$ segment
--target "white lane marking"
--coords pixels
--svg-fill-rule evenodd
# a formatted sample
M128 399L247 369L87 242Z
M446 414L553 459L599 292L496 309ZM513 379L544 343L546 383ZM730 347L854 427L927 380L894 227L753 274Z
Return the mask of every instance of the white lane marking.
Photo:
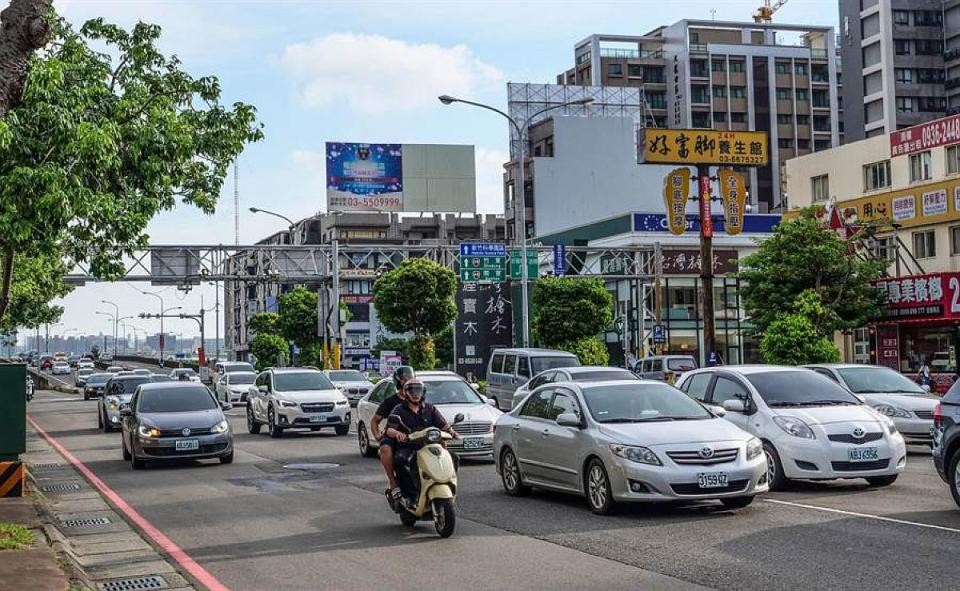
M861 513L819 506L772 499L762 499L764 502L816 510L850 516L907 525L956 533L960 533L960 529L916 522L881 516Z

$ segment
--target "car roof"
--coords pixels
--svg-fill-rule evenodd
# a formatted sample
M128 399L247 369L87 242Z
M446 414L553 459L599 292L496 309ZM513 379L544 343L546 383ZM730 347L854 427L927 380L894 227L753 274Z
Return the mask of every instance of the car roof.
M553 368L543 371L562 370L572 374L591 372L604 371L616 372L631 371L625 368L606 366L572 366L568 367L561 367ZM604 383L610 383L609 381Z
M578 382L560 381L545 385L550 386L562 385L579 387L581 389L589 389L594 387L628 385L626 386L649 385L668 385L664 382L659 380L643 379L638 380L634 379L627 379L623 380L594 380Z
M555 356L576 356L573 354L565 351L542 348L503 348L494 350L493 353L524 353L547 354Z
M699 373L706 373L711 371L724 370L745 375L786 371L793 371L809 369L804 367L779 365L753 364L747 364L745 365L729 365L708 367L690 371L685 373L684 376Z
M118 381L138 379L147 379L148 376L132 374L127 375L113 375L112 379Z
M843 363L824 363L820 364L808 364L801 366L807 368L814 367L818 367L834 369L857 369L861 368L884 369L891 369L884 366L869 364Z
M141 385L140 384L141 391L147 391L157 389L184 388L203 389L208 391L206 387L195 382L185 382L169 381L167 382L147 382Z
M297 373L301 372L310 373L318 372L323 373L317 369L309 367L286 367L282 368L270 368L264 371L268 371L278 373Z

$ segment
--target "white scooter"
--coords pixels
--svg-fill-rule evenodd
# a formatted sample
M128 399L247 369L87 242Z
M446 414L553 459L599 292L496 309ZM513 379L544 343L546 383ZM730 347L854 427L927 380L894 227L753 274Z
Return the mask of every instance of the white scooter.
M387 499L392 510L399 514L401 522L407 526L414 526L418 520L432 519L438 534L443 538L449 537L454 531L456 519L455 510L455 501L457 489L457 480L456 469L452 456L441 442L453 437L437 428L432 427L412 433L408 437L409 442L425 441L426 443L416 454L415 472L413 463L398 468L398 470L408 470L407 474L397 476L400 481L419 482L415 504L408 505L404 500L394 500L388 490ZM457 414L454 424L463 421L463 414ZM404 491L405 496L415 491Z

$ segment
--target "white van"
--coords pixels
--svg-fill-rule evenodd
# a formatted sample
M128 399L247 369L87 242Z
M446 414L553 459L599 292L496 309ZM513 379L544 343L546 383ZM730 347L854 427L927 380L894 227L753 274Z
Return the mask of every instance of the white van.
M565 367L577 367L581 365L577 357L571 353L557 350L533 348L513 348L509 349L498 349L494 351L488 364L487 377L487 396L495 401L497 408L512 408L512 402L515 391L530 379L544 370ZM505 403L502 407L500 401Z

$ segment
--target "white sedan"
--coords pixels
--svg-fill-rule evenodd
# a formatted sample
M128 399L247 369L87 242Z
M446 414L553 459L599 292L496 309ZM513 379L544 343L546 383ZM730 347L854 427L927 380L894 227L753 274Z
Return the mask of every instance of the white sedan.
M425 384L425 400L436 406L447 421L452 424L457 413L464 413L465 420L455 425L455 430L461 435L461 439L447 441L449 451L461 457L490 456L493 451L493 429L502 412L493 407L493 401L480 396L468 383L455 373L443 371L422 371L416 373L416 378ZM362 398L357 405L358 423L358 441L362 456L373 457L377 452L377 442L371 440L369 426L380 403L397 392L392 379L379 382L372 392ZM381 424L381 431L386 427Z
M225 372L216 383L215 387L218 400L226 402L246 402L249 389L254 383L257 375L253 372L245 372L236 371L232 372Z
M64 361L57 361L53 363L51 371L52 375L68 375L71 373L71 369L68 363Z

